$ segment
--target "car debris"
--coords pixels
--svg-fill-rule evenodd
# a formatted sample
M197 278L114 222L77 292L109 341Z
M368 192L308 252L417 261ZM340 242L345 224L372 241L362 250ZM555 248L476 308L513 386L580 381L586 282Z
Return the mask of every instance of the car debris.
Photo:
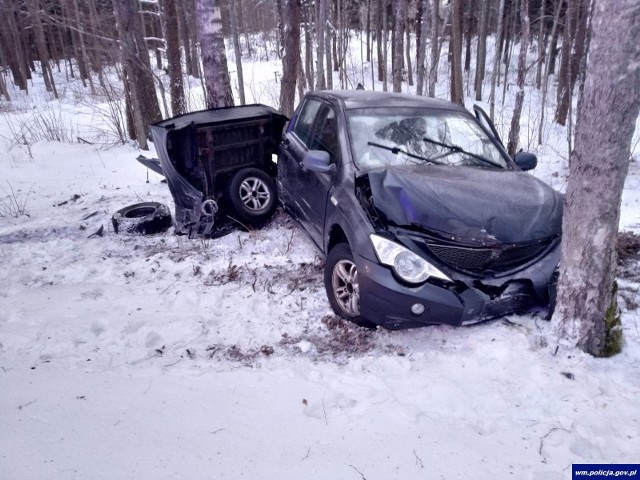
M273 108L257 104L243 106L212 109L184 114L153 124L151 130L159 159L138 159L151 169L165 176L175 204L175 233L193 236L215 237L222 235L239 226L259 226L272 215L277 205L277 192L275 184L276 166L274 161L284 125L289 119Z
M166 205L156 202L143 202L130 205L119 210L112 216L112 223L115 233L120 233L149 235L165 232L172 224L172 220L170 210Z

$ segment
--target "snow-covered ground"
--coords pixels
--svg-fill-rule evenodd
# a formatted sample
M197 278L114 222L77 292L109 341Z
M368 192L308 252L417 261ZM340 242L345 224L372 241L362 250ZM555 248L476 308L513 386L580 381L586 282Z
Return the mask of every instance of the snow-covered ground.
M214 240L191 240L168 233L145 237L116 235L109 220L115 211L133 202L152 200L173 205L167 186L133 159L139 152L129 145L104 149L92 144L39 141L29 147L13 144L9 123L31 114L16 100L17 110L0 115L0 201L24 203L25 215L0 217L0 479L239 478L292 479L517 478L543 480L571 478L571 463L637 463L640 458L640 348L639 277L620 279L622 318L626 343L620 356L597 360L576 350L558 347L543 315L517 316L469 328L434 327L400 332L361 330L333 317L322 286L322 260L314 246L287 216L279 212L265 229L236 233ZM532 144L541 164L533 173L561 190L566 184L566 131L549 125L544 148ZM623 200L621 229L640 232L640 163L631 163ZM90 107L66 100L60 108L76 135L98 122ZM531 126L540 115L536 92L528 89L523 124ZM269 104L268 78L244 73L262 101ZM509 93L496 118L508 118L512 100ZM521 133L525 145L534 126ZM246 70L262 71L258 62Z

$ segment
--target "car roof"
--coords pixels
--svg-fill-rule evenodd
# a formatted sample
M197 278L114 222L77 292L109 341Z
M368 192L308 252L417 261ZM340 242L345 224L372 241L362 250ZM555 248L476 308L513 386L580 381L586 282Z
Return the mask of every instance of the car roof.
M391 106L408 107L422 107L468 112L464 107L445 100L421 96L397 93L359 90L325 90L313 92L316 95L331 100L338 100L342 102L346 110L361 108L370 108Z

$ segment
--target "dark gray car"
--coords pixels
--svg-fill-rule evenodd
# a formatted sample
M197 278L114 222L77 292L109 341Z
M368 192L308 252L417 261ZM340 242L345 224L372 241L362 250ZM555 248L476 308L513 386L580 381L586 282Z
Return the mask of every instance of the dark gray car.
M406 95L356 91L326 91L307 94L291 119L280 146L277 174L278 193L280 201L326 255L324 281L331 306L337 314L363 325L379 325L394 329L436 324L460 325L548 306L554 302L560 247L562 208L562 195L524 171L536 167L535 156L523 152L510 159L486 114L476 107L476 117L463 108L449 102Z

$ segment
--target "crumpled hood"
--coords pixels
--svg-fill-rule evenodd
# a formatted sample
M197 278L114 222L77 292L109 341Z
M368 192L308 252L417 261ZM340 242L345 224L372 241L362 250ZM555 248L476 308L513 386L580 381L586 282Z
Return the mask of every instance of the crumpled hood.
M386 217L389 222L398 226L418 226L459 241L483 244L515 243L541 239L561 233L563 204L562 196L546 184L527 173L520 171L448 166L417 166L387 168L367 172L375 208Z

